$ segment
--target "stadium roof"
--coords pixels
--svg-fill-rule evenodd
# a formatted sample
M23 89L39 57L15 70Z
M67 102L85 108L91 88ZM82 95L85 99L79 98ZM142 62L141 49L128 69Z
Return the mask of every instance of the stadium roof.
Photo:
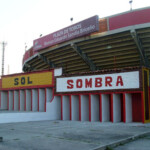
M149 67L150 63L150 18L149 16L150 12L150 8L143 8L145 9L140 9L123 13L108 17L99 19L99 31L87 35L82 37L80 37L63 42L53 46L47 47L35 53L34 52L33 47L26 52L23 59L23 69L26 73L26 71L42 70L52 68L56 68L63 67L63 73L68 73L85 72L105 69L122 68L126 67L143 66Z

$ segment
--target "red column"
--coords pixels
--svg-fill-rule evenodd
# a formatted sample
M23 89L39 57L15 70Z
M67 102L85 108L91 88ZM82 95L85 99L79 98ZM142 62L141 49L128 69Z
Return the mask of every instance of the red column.
M102 105L102 96L103 95L99 94L99 118L101 123L102 121L102 108L103 110Z
M126 123L126 104L125 97L125 93L123 93L123 122Z
M110 118L111 122L114 122L113 117L113 94L111 94L110 97Z
M63 96L61 94L61 120L63 120Z
M91 94L89 94L89 120L91 123Z
M70 108L70 120L72 120L72 104L71 95L69 96Z
M79 121L81 121L81 95L79 95Z

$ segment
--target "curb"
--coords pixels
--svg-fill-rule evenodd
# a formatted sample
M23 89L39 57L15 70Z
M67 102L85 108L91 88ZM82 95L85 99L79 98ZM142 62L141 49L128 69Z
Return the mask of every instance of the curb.
M129 137L129 138L124 139L114 142L113 142L109 144L103 145L99 147L92 149L95 150L106 150L107 147L109 147L113 148L118 146L122 144L125 144L138 139L147 135L150 134L150 132L145 132L143 133Z

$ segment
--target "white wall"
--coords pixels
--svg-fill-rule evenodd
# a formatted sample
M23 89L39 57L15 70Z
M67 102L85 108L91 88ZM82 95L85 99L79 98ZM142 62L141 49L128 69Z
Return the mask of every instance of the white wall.
M46 111L48 113L51 120L61 120L61 97L59 96L55 96L52 102L50 103L51 102L47 102Z
M99 121L100 119L99 120L100 116L100 110L99 105L100 107L99 100L99 95L91 95L91 121Z
M132 122L132 95L131 94L127 94L126 92L125 97L125 104L126 118L126 122Z
M75 121L79 121L79 96L77 95L72 95L71 98L72 106L71 104L72 110L71 108L72 112L72 120Z
M4 123L19 122L37 121L46 120L60 120L61 118L61 100L60 96L55 96L53 101L50 103L51 102L47 102L46 108L47 112L15 112L0 113L0 123Z
M102 94L102 100L101 98L102 102L102 122L109 122L110 120L110 101L109 94Z
M113 121L116 122L121 122L121 95L119 94L113 94Z
M7 92L3 91L1 93L1 109L7 109L7 99L8 97Z
M63 120L70 120L70 102L69 99L70 101L69 97L71 96L63 96Z
M34 111L34 112L38 111L38 90L37 89L33 89L32 92L32 111Z
M13 91L9 91L9 111L12 111L13 109Z
M89 121L89 95L81 95L81 121Z
M15 89L14 94L14 111L18 111L19 109L19 91L16 91Z

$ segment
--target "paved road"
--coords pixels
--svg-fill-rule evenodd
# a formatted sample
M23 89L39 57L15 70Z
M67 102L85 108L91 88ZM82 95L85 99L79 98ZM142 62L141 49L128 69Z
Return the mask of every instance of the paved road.
M39 122L14 123L0 124L0 134L3 138L3 142L0 142L0 150L91 150L99 148L126 139L134 136L139 135L150 132L150 124L133 123L129 124L119 123L111 123L89 122L67 121L41 121ZM148 138L144 140L149 140ZM118 146L116 149L117 150Z

